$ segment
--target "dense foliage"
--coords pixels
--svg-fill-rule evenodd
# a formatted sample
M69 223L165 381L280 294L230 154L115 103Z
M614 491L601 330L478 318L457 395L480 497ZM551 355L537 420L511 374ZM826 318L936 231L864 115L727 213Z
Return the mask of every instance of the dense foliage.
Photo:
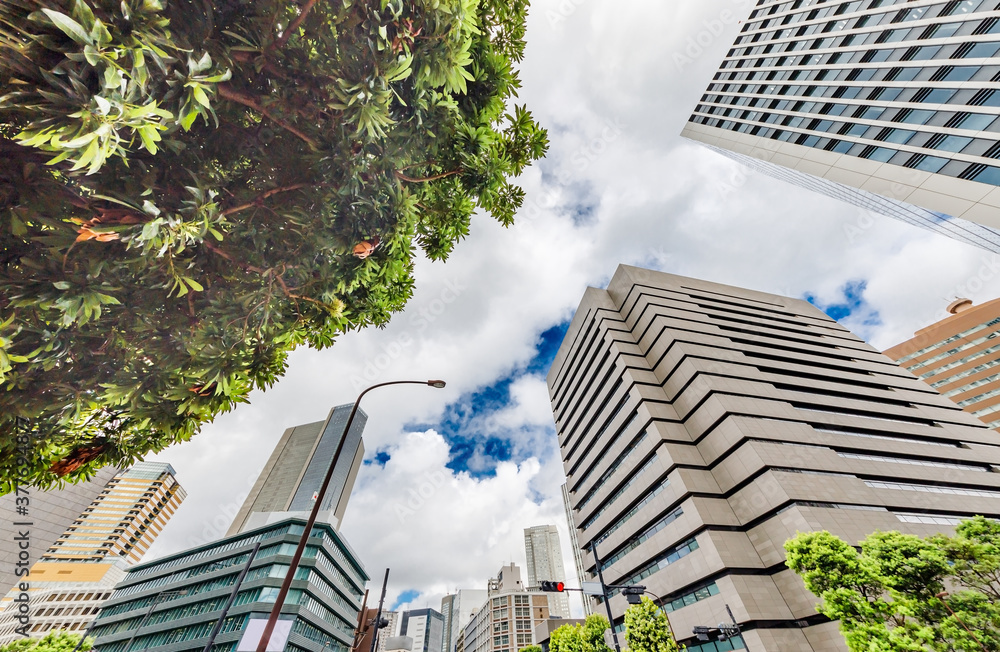
M510 225L524 195L510 180L547 151L547 135L514 100L519 83L515 66L523 57L527 0L219 0L4 0L0 10L0 197L0 492L9 491L15 481L43 486L85 476L104 464L122 465L195 434L204 423L282 376L288 351L299 345L326 348L343 331L386 323L413 291L412 262L418 250L442 260L467 232L476 209ZM18 464L15 430L31 441Z
M4 646L0 646L0 652L73 652L80 640L81 634L58 630L54 630L40 638L20 638ZM89 638L81 644L78 652L89 652L92 648L93 639Z
M568 624L562 625L551 633L549 646L550 652L611 652L604 640L604 633L609 627L608 620L600 615L595 614L587 617L583 624L574 625Z
M803 578L808 589L822 599L818 611L839 622L851 652L933 651L938 652L966 651L971 652L1000 651L1000 522L978 517L958 524L955 536L937 535L927 538L893 532L876 532L861 542L860 551L827 531L801 534L785 543L788 566Z
M630 606L625 613L625 620L626 638L630 652L678 652L680 648L674 639L666 613L647 597L643 596L640 603Z

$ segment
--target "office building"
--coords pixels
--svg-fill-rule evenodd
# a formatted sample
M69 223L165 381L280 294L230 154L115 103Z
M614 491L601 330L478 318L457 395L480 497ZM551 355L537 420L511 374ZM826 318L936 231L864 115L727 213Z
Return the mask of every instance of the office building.
M814 610L817 600L785 565L784 542L798 532L826 530L855 543L876 530L898 530L922 536L948 530L961 519L975 515L1000 516L1000 442L993 431L805 301L621 265L606 290L588 288L554 360L547 380L586 572L594 574L597 568L589 547L595 542L607 584L642 584L663 603L679 640L692 652L717 649L698 645L691 628L728 621L727 604L744 630L745 647L756 652L846 651L836 622L828 622ZM627 600L614 591L610 603L616 626L621 626Z
M16 570L20 561L29 567L41 558L42 554L63 534L100 493L105 486L120 470L113 467L103 467L88 481L77 484L70 484L59 490L44 491L28 488L29 504L26 509L18 510L15 493L0 496L0 520L13 529L16 522L30 522L30 542L26 551L20 548L14 537L4 537L0 544L0 590L4 595L17 581ZM26 552L27 557L20 556Z
M583 554L579 544L576 525L567 485L565 482L561 487L562 498L570 536L570 545L572 553L574 557L574 566L576 571L578 583L585 581L590 581L590 578L584 573ZM593 612L593 604L590 596L580 593L581 597L585 616L590 616Z
M496 578L491 579L488 584L488 599L462 631L456 645L458 652L516 652L526 646L534 643L533 634L535 627L549 618L549 605L546 593L529 592L522 582L520 569L512 563L501 568Z
M977 306L969 299L957 299L946 308L950 316L917 332L914 337L887 350L885 354L947 397L994 429L1000 426L1000 338L1000 298Z
M387 626L379 631L376 647L377 652L386 652L388 643L390 639L399 635L400 623L400 612L396 611L383 611L381 616L389 622Z
M139 562L186 496L186 492L177 482L174 469L168 464L156 462L138 462L109 481L103 490L43 555L44 561L99 561L119 557L131 563Z
M821 0L759 0L681 134L772 176L995 252L1000 251L1000 82L1000 19L997 0L875 0L832 2Z
M400 635L413 638L413 652L439 652L443 651L444 635L444 615L433 609L425 608L416 610L411 610L403 612L400 618Z
M457 644L461 633L468 624L476 615L488 599L488 591L484 589L458 589L455 593L442 597L442 607L441 612L445 620L445 639L443 646L444 652L456 652Z
M117 583L124 578L128 568L140 560L187 494L176 480L173 468L168 463L140 462L124 471L117 472L48 549L22 580L29 588L22 592L19 581L0 602L0 646L27 635L38 639L53 630L85 631ZM29 622L18 620L17 602L23 593L27 598Z
M157 652L201 651L210 642L210 636L257 542L262 544L252 561L212 648L216 652L232 652L250 621L267 620L307 519L289 518L131 568L95 621L91 634L95 639L95 647L102 652L150 650ZM355 552L329 523L315 524L294 584L282 609L282 620L291 622L286 652L350 652L368 577Z
M227 533L227 536L265 524L267 519L278 520L309 512L345 430L352 404L334 407L325 421L306 424L286 429ZM364 454L362 435L367 419L366 413L359 409L356 415L324 499L320 518L339 527Z
M538 588L541 581L556 581L565 583L566 579L558 530L555 525L544 525L525 528L524 533L528 589ZM558 618L571 618L567 593L548 593L550 616Z

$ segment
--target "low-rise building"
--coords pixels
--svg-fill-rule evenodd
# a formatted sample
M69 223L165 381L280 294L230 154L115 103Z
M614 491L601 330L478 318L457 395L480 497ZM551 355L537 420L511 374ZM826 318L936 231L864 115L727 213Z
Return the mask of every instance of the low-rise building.
M549 619L549 601L546 593L526 590L521 579L520 569L512 563L503 567L496 578L490 581L487 601L464 630L464 637L459 642L462 652L516 652L526 646L534 643L533 631L536 626Z

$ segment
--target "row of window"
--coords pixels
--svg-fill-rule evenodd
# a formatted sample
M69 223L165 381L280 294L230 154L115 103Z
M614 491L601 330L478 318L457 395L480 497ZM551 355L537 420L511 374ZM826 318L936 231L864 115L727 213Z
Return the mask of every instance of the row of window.
M671 549L665 551L649 564L636 573L629 577L618 581L617 584L628 585L633 585L674 563L680 559L690 554L699 548L699 544L695 538L691 538L683 543ZM612 596L620 590L615 589Z
M643 474L650 468L657 463L658 458L654 455L636 471L630 475L628 480L613 494L605 501L603 505L590 516L583 524L582 529L587 529L603 514L612 507L615 502L636 482L640 479Z
M678 507L655 522L639 534L627 541L624 546L611 556L602 561L601 567L605 570L624 557L650 538L683 515L683 509Z
M625 461L629 458L634 451L645 439L648 433L645 429L636 440L630 443L612 463L583 498L576 507L578 511L583 509L610 478L621 465Z

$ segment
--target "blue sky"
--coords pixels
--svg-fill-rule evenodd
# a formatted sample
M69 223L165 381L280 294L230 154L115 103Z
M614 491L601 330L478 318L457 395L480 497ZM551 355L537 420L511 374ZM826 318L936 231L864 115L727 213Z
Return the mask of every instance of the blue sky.
M432 423L411 423L404 425L407 430L419 431L433 429L445 438L450 447L451 457L447 467L454 472L467 472L475 478L491 477L495 472L497 463L509 461L520 462L539 454L539 450L520 445L521 434L506 428L484 433L482 427L491 415L507 409L511 403L511 387L518 380L529 375L545 377L569 326L567 321L547 329L538 336L535 345L535 354L526 364L501 377L491 384L463 394L455 401L446 406L440 420ZM383 465L389 460L388 454L382 449L376 456L376 461ZM551 428L549 432L554 445L555 430Z

